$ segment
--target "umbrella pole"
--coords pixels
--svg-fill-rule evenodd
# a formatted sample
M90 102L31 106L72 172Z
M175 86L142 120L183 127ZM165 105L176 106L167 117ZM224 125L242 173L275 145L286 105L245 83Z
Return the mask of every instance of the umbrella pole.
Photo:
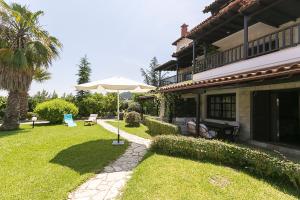
M117 118L118 130L117 134L118 132L118 137L117 141L113 141L113 145L123 145L125 144L124 141L120 141L120 93L118 90L117 95L117 116L118 114Z
M119 114L120 110L119 111L120 106L119 103L120 105L120 94L118 90L117 97L118 95L117 99L118 97L117 102L118 106L117 104L118 108L117 106L117 113L118 117L117 115L118 123L118 143L120 143L120 131L119 133L120 129L120 123L119 125L120 121L119 123L120 119L120 112Z

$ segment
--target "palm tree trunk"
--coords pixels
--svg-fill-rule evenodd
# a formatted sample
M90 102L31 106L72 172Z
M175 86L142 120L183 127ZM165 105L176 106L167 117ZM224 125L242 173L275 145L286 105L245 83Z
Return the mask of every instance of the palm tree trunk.
M7 101L7 106L5 112L5 114L2 126L0 128L2 130L8 131L11 130L15 130L19 128L19 102L19 91L15 90L11 91L10 90L9 95Z
M28 92L26 91L22 91L19 93L20 103L20 120L25 120L27 118L28 106Z

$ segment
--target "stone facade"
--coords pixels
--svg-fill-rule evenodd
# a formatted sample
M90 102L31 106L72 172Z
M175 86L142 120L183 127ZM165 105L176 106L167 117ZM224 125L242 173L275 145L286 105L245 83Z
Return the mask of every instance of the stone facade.
M251 100L253 92L257 91L272 90L276 90L293 89L300 88L300 81L295 82L285 83L267 85L247 87L232 89L219 89L207 90L205 94L201 95L201 119L209 121L218 122L225 122L230 123L230 121L223 121L211 119L207 118L207 104L206 100L208 95L218 94L235 93L236 95L236 121L240 122L241 127L240 134L240 140L245 141L252 139L251 126Z

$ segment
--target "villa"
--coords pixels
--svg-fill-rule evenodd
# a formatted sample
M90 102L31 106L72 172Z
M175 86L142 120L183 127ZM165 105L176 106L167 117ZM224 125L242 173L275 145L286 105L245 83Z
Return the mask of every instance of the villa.
M213 124L226 124L239 123L240 128L239 139L259 146L277 148L281 150L300 152L295 149L300 148L300 14L299 9L300 1L296 0L216 0L204 9L204 13L211 13L210 17L189 31L188 25L183 24L181 28L181 37L172 44L176 46L176 52L172 55L173 59L159 66L156 70L160 72L173 71L176 75L160 81L160 92L166 94L180 94L184 104L175 106L173 120L177 117L196 117L196 132L199 133L199 123L203 121ZM183 110L187 110L186 116L176 116L179 107Z

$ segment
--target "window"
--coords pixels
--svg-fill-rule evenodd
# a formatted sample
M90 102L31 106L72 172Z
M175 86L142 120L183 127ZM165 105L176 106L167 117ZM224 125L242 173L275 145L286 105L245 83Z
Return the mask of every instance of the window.
M236 95L234 94L224 94L220 95L213 95L207 96L207 114L208 118L215 119L226 120L231 121L235 121L236 119Z

